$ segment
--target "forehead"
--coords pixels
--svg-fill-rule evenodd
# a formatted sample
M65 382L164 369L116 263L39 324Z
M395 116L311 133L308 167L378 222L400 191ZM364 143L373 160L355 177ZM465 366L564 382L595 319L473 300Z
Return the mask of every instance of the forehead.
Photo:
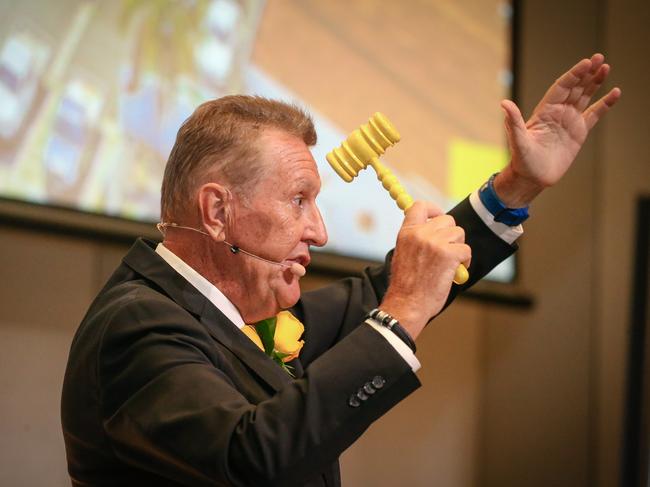
M299 137L277 130L267 130L260 136L259 143L260 157L268 166L271 179L280 180L285 184L300 183L315 187L317 191L320 187L320 178L315 160L306 144Z

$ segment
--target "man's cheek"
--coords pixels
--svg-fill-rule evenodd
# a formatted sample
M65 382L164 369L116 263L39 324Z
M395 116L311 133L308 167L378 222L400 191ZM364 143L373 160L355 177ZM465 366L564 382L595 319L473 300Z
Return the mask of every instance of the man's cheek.
M260 243L266 241L270 238L272 238L275 231L272 218L261 212L256 212L253 214L242 218L239 223L242 229L249 229L251 236Z
M277 230L271 237L275 239L275 242L283 246L294 246L300 239L300 231L299 222L292 216L283 213L276 228Z

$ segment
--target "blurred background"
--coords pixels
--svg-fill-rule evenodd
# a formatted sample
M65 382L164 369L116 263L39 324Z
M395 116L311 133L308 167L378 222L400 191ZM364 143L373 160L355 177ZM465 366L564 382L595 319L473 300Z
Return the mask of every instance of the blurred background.
M385 158L413 193L448 208L507 162L499 100L514 95L526 117L554 79L581 58L602 51L612 67L609 85L623 88L622 102L595 129L563 183L542 195L532 206L516 265L511 260L471 298L461 299L427 328L418 347L423 387L379 421L342 458L344 485L485 486L614 486L623 485L627 384L634 290L637 201L650 193L648 70L650 7L639 0L504 2L488 0L320 1L315 0L111 1L91 0L21 1L1 0L0 9L0 289L0 486L69 485L59 418L60 387L71 338L88 305L130 246L134 227L153 235L163 166L180 123L201 101L237 91L293 100L313 112L320 140L314 151L323 179L322 209L332 238L327 253L346 256L350 268L381 256L392 244L401 215L370 173L347 187L327 167L323 155L376 110L388 114L404 138ZM342 272L339 265L325 259L302 281L306 290L326 283Z
M320 142L312 149L324 178L319 202L330 236L326 252L379 260L392 245L402 217L371 173L363 172L351 189L330 170L324 155L343 141L349 131L377 111L384 111L405 135L399 151L391 150L386 160L415 198L433 201L448 209L503 166L507 160L498 101L511 93L512 84L511 60L512 4L498 0L398 4L377 2L266 2L262 0L75 0L14 2L1 0L3 44L0 53L0 197L152 223L159 217L159 188L164 165L181 122L203 101L232 93L245 93L283 99L307 108L314 116ZM515 276L513 259L490 276L506 282Z

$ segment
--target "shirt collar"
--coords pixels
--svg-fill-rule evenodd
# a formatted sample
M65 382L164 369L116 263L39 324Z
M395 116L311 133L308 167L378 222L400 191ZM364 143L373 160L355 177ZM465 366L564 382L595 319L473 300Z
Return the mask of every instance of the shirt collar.
M170 250L161 243L159 243L155 250L168 264L220 310L231 322L241 329L245 324L238 310L232 302L215 286Z

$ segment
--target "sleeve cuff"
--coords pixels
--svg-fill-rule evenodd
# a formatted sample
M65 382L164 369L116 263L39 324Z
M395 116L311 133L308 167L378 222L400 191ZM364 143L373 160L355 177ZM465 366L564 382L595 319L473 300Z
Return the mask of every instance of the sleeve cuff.
M412 351L403 341L387 328L383 326L375 324L371 320L367 320L365 323L372 327L382 335L393 347L408 364L414 373L418 371L421 367L421 364Z
M474 210L480 218L491 231L507 243L512 245L523 233L523 228L521 224L513 227L504 224L500 222L496 222L493 215L485 208L479 197L478 190L472 193L469 198L469 202Z

